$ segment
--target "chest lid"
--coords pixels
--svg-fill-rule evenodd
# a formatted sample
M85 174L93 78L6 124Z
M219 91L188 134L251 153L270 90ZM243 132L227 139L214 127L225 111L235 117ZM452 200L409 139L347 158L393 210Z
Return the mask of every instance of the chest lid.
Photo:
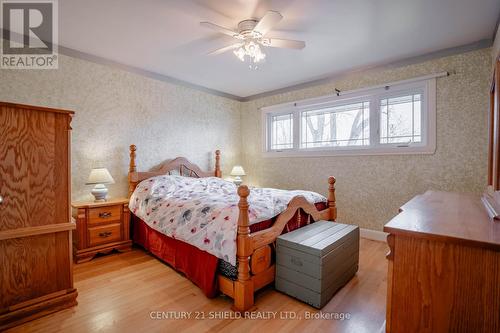
M344 237L359 228L357 226L337 223L329 221L319 221L293 231L280 236L277 239L277 246L283 248L289 248L317 256L323 257L336 248L338 242Z

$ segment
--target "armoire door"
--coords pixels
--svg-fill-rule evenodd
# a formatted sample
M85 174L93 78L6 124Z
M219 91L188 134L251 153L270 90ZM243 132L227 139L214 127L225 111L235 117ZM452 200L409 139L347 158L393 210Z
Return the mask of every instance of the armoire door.
M0 194L3 200L0 212L0 230L6 230L68 222L69 210L68 194L69 184L68 146L67 142L56 142L60 140L67 140L68 115L25 109L3 107L0 116L0 126L2 133L0 137Z
M70 127L71 113L63 111L4 103L0 103L0 266L0 331L14 322L21 322L28 318L36 317L42 312L64 304L75 304L76 291L73 287L72 272L72 253L71 231L74 227L70 215Z

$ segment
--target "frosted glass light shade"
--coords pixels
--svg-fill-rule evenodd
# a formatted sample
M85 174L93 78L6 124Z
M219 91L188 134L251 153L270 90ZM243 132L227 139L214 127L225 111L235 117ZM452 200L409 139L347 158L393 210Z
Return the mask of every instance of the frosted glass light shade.
M244 176L246 175L244 170L242 166L238 165L237 165L233 167L231 172L230 175L233 176Z
M105 168L93 168L90 174L86 183L87 185L92 184L113 184L114 180L107 169Z

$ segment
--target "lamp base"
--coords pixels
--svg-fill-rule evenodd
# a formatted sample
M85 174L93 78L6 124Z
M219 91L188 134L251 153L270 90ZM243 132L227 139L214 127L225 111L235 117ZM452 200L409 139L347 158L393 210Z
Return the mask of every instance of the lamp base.
M237 186L239 187L242 183L243 182L240 176L235 176L234 180L233 178L233 183Z
M92 189L91 193L95 198L94 202L103 202L107 201L106 199L107 193L108 195L108 190L104 184L96 184L94 188Z

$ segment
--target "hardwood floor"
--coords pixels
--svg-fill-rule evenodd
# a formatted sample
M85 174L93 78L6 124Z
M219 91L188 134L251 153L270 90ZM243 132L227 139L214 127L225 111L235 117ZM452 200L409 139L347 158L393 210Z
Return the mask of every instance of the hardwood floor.
M198 288L185 278L140 249L135 249L130 252L105 256L74 266L75 285L79 293L77 306L36 320L10 330L9 332L181 332L279 332L307 331L338 332L378 332L383 328L385 317L387 263L385 257L388 248L385 243L361 239L360 254L360 268L356 276L332 298L330 302L320 311L280 293L269 287L257 293L256 300L256 311L251 314L257 316L277 312L275 320L235 318L235 313L230 310L232 300L221 295L214 299L207 299ZM331 315L336 312L349 313L350 319L341 320L323 319L304 319L308 315L317 315L321 313ZM152 316L170 315L171 311L174 316L191 312L191 319L151 319ZM196 312L203 313L207 317L213 314L229 316L228 318L199 320L195 319ZM281 319L280 316L301 316L302 319Z

